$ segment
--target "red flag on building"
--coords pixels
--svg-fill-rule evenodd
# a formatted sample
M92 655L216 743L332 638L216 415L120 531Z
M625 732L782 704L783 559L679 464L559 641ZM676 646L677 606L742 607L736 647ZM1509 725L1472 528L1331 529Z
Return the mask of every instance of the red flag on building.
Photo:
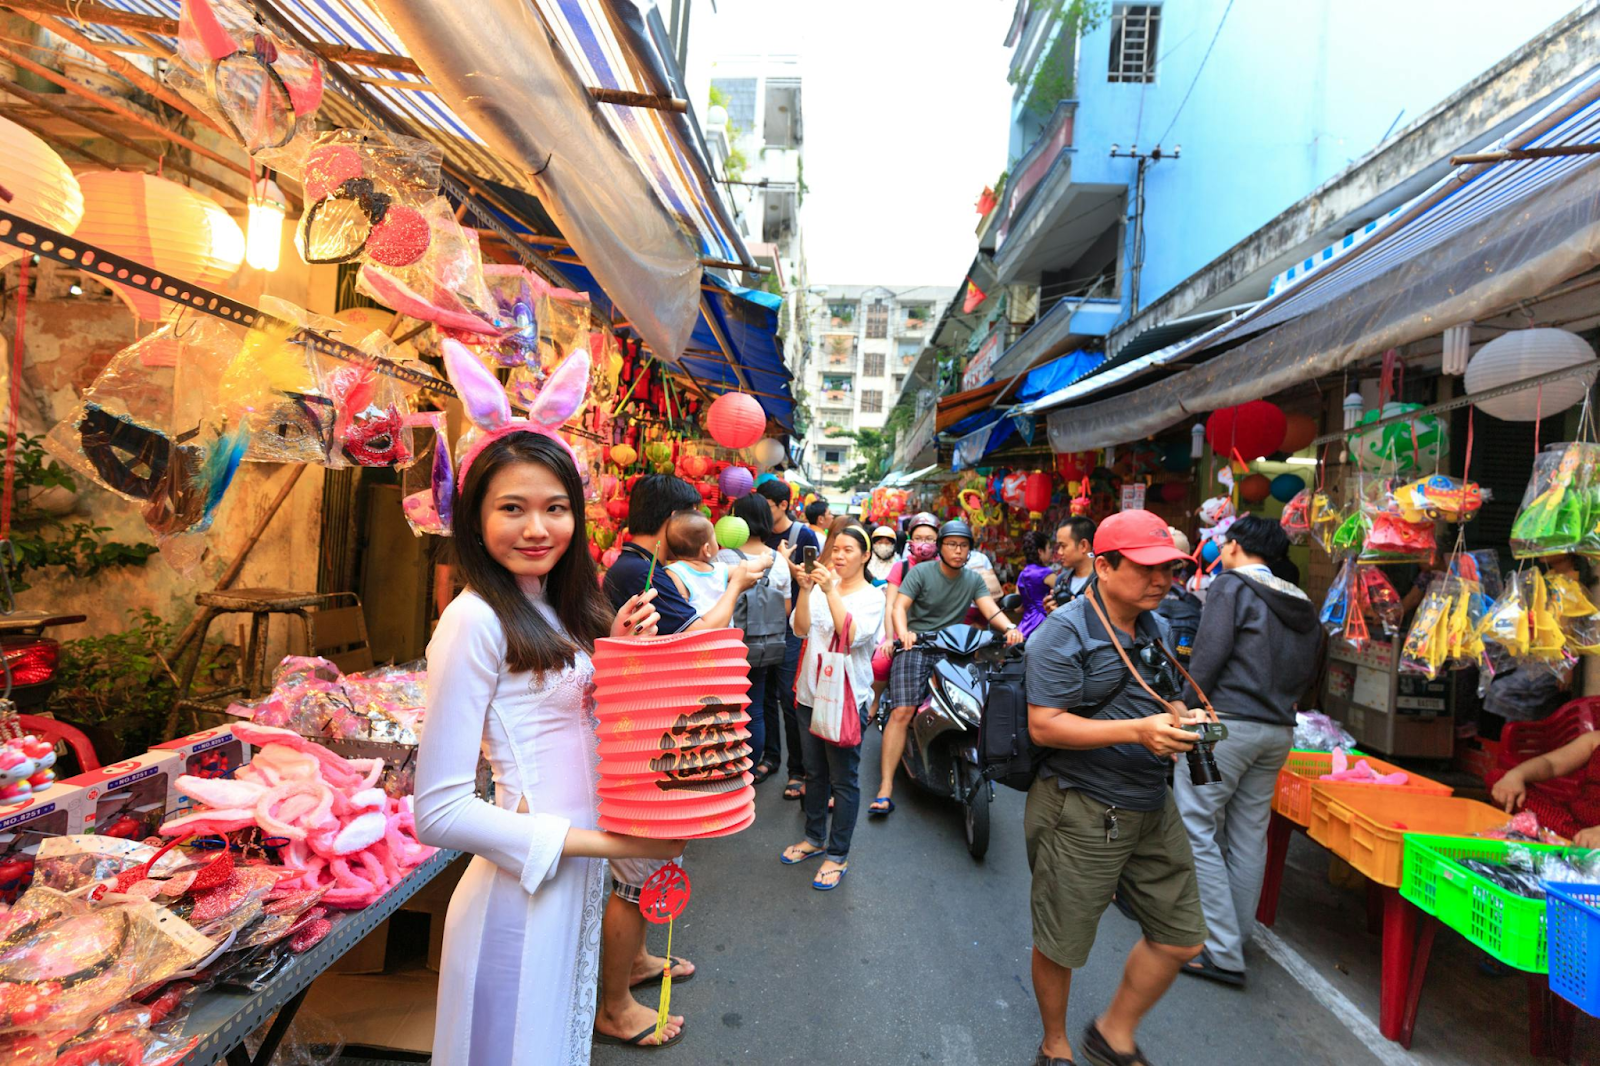
M969 314L985 301L987 295L979 289L973 281L969 278L966 283L966 288L962 308L963 314Z
M986 186L975 204L976 211L980 216L988 214L998 203L997 195L992 188Z

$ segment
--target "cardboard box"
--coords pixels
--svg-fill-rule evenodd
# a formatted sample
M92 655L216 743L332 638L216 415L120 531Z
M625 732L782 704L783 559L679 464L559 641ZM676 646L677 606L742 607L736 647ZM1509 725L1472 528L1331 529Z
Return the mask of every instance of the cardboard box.
M103 833L138 840L155 833L157 828L167 817L172 806L176 778L183 772L184 760L173 751L152 751L69 779L64 783L85 789L82 825L78 831L85 833Z
M0 807L0 903L13 903L32 882L33 858L44 837L80 833L87 790L62 782L56 782L34 793L25 803Z
M219 728L206 730L154 746L151 751L171 751L184 761L179 773L204 778L232 778L239 768L251 760L252 746L236 736L231 724ZM198 804L174 783L168 809L167 818L177 817L187 813Z

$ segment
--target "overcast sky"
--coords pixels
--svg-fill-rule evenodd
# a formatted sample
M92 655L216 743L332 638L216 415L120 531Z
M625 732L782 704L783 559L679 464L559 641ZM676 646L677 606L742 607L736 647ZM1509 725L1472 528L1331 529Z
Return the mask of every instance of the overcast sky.
M695 44L718 54L735 51L794 51L796 40L803 62L804 161L807 192L801 221L811 283L958 286L976 248L974 201L1006 166L1010 85L1005 81L1010 52L1003 46L1014 0L715 0L716 14L701 0L693 17L711 23Z

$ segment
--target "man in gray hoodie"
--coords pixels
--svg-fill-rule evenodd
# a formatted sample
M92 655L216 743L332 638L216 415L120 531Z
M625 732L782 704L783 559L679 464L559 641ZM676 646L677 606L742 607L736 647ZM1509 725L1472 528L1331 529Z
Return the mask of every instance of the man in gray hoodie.
M1188 667L1194 682L1207 694L1230 734L1213 749L1222 782L1195 787L1181 770L1175 776L1175 796L1193 851L1208 936L1204 950L1184 971L1237 986L1245 982L1243 943L1252 931L1263 877L1271 800L1277 776L1291 748L1296 706L1316 674L1322 638L1317 609L1299 587L1272 575L1272 565L1286 558L1289 540L1277 522L1247 514L1233 524L1221 549L1222 573L1214 580L1205 602Z

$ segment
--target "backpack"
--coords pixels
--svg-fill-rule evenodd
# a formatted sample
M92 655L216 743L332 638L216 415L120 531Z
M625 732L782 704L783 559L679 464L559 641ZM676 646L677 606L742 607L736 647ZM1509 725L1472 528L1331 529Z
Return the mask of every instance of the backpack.
M764 573L753 586L740 595L733 613L732 626L743 631L751 668L762 668L783 663L789 623L782 592L770 583L769 573ZM742 559L749 558L743 552L735 550ZM782 558L774 560L774 565L782 565Z
M1190 659L1202 612L1202 606L1198 598L1188 592L1180 590L1178 596L1167 596L1155 612L1167 622L1173 650L1180 661L1186 664Z
M990 672L988 693L981 717L979 743L979 766L983 776L1004 786L1026 792L1032 785L1041 764L1051 750L1033 743L1028 728L1028 705L1025 681L1025 661L1009 660ZM1128 684L1131 676L1125 671L1118 683L1102 698L1080 712L1086 717L1092 717L1119 695Z

